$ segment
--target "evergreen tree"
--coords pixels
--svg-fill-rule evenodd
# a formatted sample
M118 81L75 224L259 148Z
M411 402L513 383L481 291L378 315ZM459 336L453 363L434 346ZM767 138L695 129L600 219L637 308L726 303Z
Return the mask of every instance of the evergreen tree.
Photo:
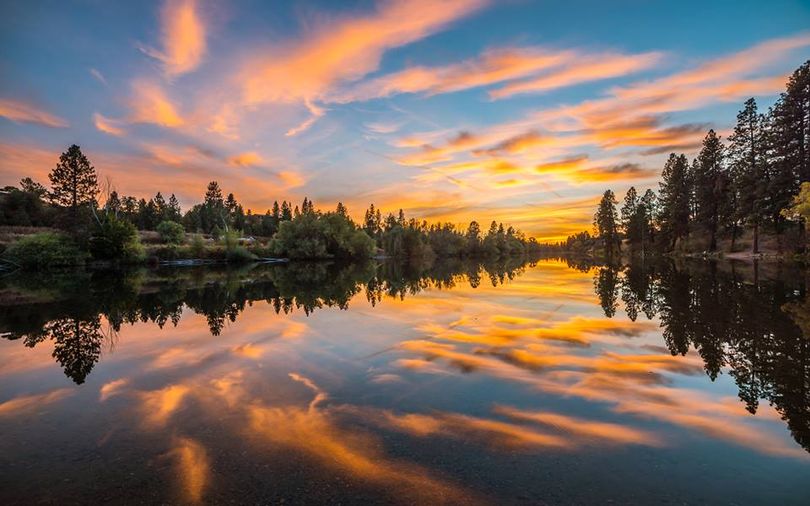
M162 192L158 192L153 199L157 220L156 225L163 221L167 219L168 215L168 207L164 198L161 193Z
M717 251L717 236L719 227L727 222L730 217L729 202L729 186L728 176L724 167L724 147L714 130L709 130L703 142L702 148L694 164L693 180L696 205L695 220L698 226L709 234L709 251Z
M51 183L51 199L55 204L69 208L75 223L80 205L81 206L94 204L98 189L97 177L95 169L87 158L81 151L80 147L74 144L69 147L67 151L61 154L59 162L49 175L49 179Z
M167 219L179 223L181 219L182 215L181 209L177 198L173 192L169 199L167 209Z
M20 180L20 189L24 192L34 195L38 198L42 198L47 195L47 191L43 185L35 181L31 177L26 177Z
M689 232L690 198L689 165L685 155L672 153L665 164L662 174L659 195L660 219L662 232L666 235L669 242L668 249L673 249L677 241L686 237Z
M638 212L639 200L636 190L632 185L628 190L625 196L623 205L621 209L621 227L626 237L631 244L636 244L640 239L641 235L637 216Z
M605 253L608 257L612 257L614 253L614 249L620 244L620 239L618 227L618 220L615 196L611 190L606 190L603 195L594 218L594 225L598 235L604 246Z
M363 227L365 232L371 237L375 239L379 237L383 225L380 210L375 208L373 202L366 211L364 216Z
M293 217L292 209L289 203L288 204L286 200L282 202L281 211L281 221L291 221Z
M732 179L736 198L736 218L751 225L753 229L752 252L758 254L760 226L767 214L767 189L769 185L765 161L765 143L763 125L764 119L757 111L756 101L752 98L745 102L744 109L737 114L737 122L733 133L729 138L730 143L728 148Z

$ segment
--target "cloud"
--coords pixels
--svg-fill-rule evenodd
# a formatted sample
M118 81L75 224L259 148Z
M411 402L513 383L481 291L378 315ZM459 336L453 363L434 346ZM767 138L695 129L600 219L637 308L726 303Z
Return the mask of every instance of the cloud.
M100 131L115 136L122 136L126 134L126 131L120 127L121 122L119 120L115 120L105 117L99 113L94 113L93 118L95 127Z
M107 86L107 81L104 75L98 70L94 68L90 68L89 71L90 75L104 85Z
M246 152L235 155L228 158L228 163L234 166L241 167L248 167L257 166L264 162L262 158L257 152L251 151L250 152Z
M579 57L572 63L533 79L511 83L488 93L491 99L500 99L524 93L538 93L586 82L624 76L651 67L661 59L661 53L648 53L633 55L610 54L586 55Z
M48 404L57 402L75 393L73 389L65 388L52 390L41 394L36 394L19 396L0 403L0 417L13 416L28 413L41 408Z
M447 0L439 2L424 0L394 0L379 4L373 13L351 17L347 16L315 23L306 36L296 42L267 49L249 60L241 72L244 100L249 104L311 100L324 99L337 84L358 79L377 69L385 51L417 41L443 28L452 22L485 6L484 0Z
M449 65L432 67L416 66L369 80L352 86L330 98L336 102L362 101L405 93L422 93L430 95L460 91L520 79L539 74L541 76L525 81L519 81L489 92L490 98L497 99L521 93L545 91L590 81L622 76L652 67L661 57L661 53L646 53L635 55L627 55L615 53L590 54L586 51L573 49L563 50L540 47L508 47L488 50L477 57Z
M325 114L326 110L312 103L309 99L305 99L304 103L311 116L299 125L288 130L285 134L286 137L291 137L299 134L307 130L321 117Z
M120 378L106 383L100 387L99 396L99 401L103 402L112 397L119 394L124 389L129 385L129 380L126 378Z
M200 503L209 480L210 472L210 464L206 449L198 442L190 438L175 436L170 454L175 460L175 468L183 494L187 501L191 503Z
M56 128L67 128L69 125L67 121L50 113L45 111L34 105L26 102L9 99L4 99L0 98L0 116L16 122L36 124Z
M136 81L133 85L133 95L130 101L131 112L130 121L136 123L150 123L170 128L182 126L186 123L164 91L157 84L144 81Z
M181 384L167 386L163 389L139 393L143 404L141 404L144 421L148 426L156 427L165 425L173 414L181 405L184 399L191 391L189 387Z
M163 49L159 50L149 47L140 47L144 53L156 59L162 63L167 76L173 77L193 71L200 65L206 52L206 27L198 11L197 0L167 0L161 11L161 24Z
M659 169L653 169L645 168L635 163L622 163L614 165L594 167L582 170L575 173L575 179L580 182L585 183L599 182L603 181L607 182L612 181L644 179L657 177L659 173Z
M416 66L363 82L333 97L332 100L339 102L361 101L404 93L425 93L431 95L458 91L492 84L529 75L574 60L578 54L574 50L554 50L542 48L501 48L488 50L478 57L450 65L433 67Z
M472 154L479 155L489 155L494 156L506 154L514 154L548 143L548 140L546 139L536 131L532 130L509 138L488 149L482 150L474 150Z

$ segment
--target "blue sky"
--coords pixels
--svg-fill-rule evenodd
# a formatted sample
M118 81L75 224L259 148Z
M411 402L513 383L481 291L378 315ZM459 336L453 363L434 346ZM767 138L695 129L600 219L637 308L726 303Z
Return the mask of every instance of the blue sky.
M173 0L162 2L23 2L3 5L0 53L0 177L9 185L30 174L44 183L60 152L71 143L80 144L107 183L122 193L144 196L175 193L187 207L201 198L207 181L214 179L256 212L264 212L276 199L298 201L309 195L319 207L332 207L341 199L357 217L372 201L388 212L403 208L411 215L466 225L470 219L506 221L541 239L555 239L589 226L594 200L608 187L621 195L629 186L654 187L664 158L670 150L694 154L708 127L727 134L743 101L754 95L764 111L783 88L788 75L810 55L810 5L806 2L564 2L475 0L358 2L231 2Z

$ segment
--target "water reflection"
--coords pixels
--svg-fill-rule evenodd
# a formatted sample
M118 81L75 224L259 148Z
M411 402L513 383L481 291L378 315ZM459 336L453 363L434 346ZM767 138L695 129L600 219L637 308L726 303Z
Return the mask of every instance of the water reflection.
M525 269L524 263L516 258L485 263L457 260L437 263L405 264L368 262L343 264L319 262L284 265L253 265L238 269L202 267L181 269L140 270L128 272L95 271L16 275L0 280L0 291L7 302L0 305L0 333L8 340L22 340L25 346L31 348L48 339L53 342L53 357L76 384L82 384L100 358L103 342L115 340L123 325L152 322L162 329L168 323L177 327L185 307L206 317L211 335L219 336L226 324L235 322L246 307L256 301L265 301L271 304L276 314L301 310L307 315L320 308L335 307L346 310L351 299L363 291L373 307L387 297L401 300L429 288L449 289L466 282L473 288L478 287L485 276L494 287L512 279Z
M594 275L595 291L606 317L613 317L619 305L619 298L628 318L634 322L642 313L648 319L660 319L664 343L672 356L685 355L694 348L702 359L705 372L713 381L726 368L738 387L738 395L748 413L756 413L762 399L772 405L786 422L795 440L806 450L810 451L810 323L810 302L806 298L806 281L804 271L786 266L772 266L764 279L760 272L762 266L729 263L697 262L681 265L670 262L648 263L636 262L628 266L599 266Z
M806 497L808 397L807 316L803 271L744 268L732 265L653 263L624 266L600 266L566 259L481 265L464 262L406 266L386 263L264 265L238 269L193 268L0 279L0 389L0 503L57 503L56 497L70 497L77 502L168 503L280 502L473 504L478 503L696 503L801 504ZM30 478L35 473L56 477L46 489Z

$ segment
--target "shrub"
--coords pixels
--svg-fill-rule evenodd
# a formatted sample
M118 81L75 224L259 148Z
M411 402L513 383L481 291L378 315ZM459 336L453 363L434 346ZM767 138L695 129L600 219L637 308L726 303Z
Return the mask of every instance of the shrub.
M373 255L375 248L374 241L363 231L357 228L351 220L342 214L334 213L321 214L316 212L308 212L296 217L291 221L286 221L281 223L278 231L271 242L271 248L274 254L291 258L313 259L332 258L367 258Z
M158 225L156 229L162 241L168 244L180 244L184 241L185 231L182 225L173 221L163 221Z
M26 269L39 269L53 267L74 266L83 264L87 256L79 249L71 238L61 234L46 232L25 237L8 247L3 256L12 262Z
M190 246L190 251L191 255L195 258L203 258L205 251L205 242L203 238L200 234L193 234Z
M128 221L118 219L111 215L107 215L96 228L91 235L89 243L91 255L96 259L118 261L126 263L138 262L144 260L144 250L138 238L137 230L133 224Z
M240 246L235 247L226 250L225 257L226 261L230 263L242 263L254 261L258 258L246 249Z

